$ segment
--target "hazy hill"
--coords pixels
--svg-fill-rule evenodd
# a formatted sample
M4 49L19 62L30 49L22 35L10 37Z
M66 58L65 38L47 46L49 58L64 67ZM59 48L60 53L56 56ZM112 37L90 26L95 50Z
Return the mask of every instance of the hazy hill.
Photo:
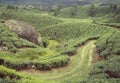
M120 0L95 0L95 2L102 3L120 3ZM88 1L89 1L90 0L88 0Z
M88 1L74 0L0 0L0 3L5 4L17 4L21 5L22 4L26 4L39 5L54 5L59 4L69 6L75 3L77 3L81 5L82 4L87 4L90 2Z
M120 0L5 0L0 0L0 4L10 4L14 5L12 4L17 5L29 5L27 4L36 5L59 5L57 4L61 5L70 6L76 3L79 5L83 5L93 3L93 1L95 2L94 3L106 4L111 3L120 3Z

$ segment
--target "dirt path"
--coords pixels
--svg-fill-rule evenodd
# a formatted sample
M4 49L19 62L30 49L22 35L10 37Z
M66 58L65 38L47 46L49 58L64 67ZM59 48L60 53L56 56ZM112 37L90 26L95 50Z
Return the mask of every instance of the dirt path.
M119 26L115 25L112 25L108 23L109 24L99 23L100 22L96 23L98 22L94 23L97 24L107 26L112 28L118 31L120 31L120 24Z
M78 48L77 50L77 54L75 56L71 57L71 60L69 65L63 68L54 69L51 71L43 71L27 70L23 70L19 72L29 75L36 76L34 77L39 78L45 80L51 80L62 81L66 80L77 79L77 81L79 77L80 80L85 80L87 75L88 75L89 72L92 65L91 63L92 63L93 48L95 47L94 42L96 41L92 40L90 41L83 46Z

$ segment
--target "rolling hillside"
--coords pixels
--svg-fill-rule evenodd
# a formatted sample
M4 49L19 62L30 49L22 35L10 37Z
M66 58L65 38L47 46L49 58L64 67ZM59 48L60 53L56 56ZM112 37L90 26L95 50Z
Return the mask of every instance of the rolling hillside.
M51 16L51 13L47 13L39 10L32 10L34 9L29 10L23 9L17 10L12 9L7 11L5 8L0 8L0 65L0 82L3 83L10 83L8 82L15 83L119 83L120 81L120 56L119 58L120 52L120 30L119 32L120 24L118 23L111 23L98 22L101 20L97 17L92 17L88 16L88 5L86 6L77 6L77 11L75 17L71 17L72 7L65 8L61 10L59 15L55 17L56 16ZM33 4L43 4L49 3L44 0L40 2L37 0L34 1L32 0L21 1L21 5L22 3ZM5 1L2 0L2 3L8 4L4 1L10 2L10 4L16 4L20 1L12 2L14 0ZM33 40L31 41L27 40L22 37L22 30L26 30L24 32L28 39ZM30 27L33 28L33 32L35 31L36 35L32 34ZM59 3L49 0L52 2L49 4L54 4ZM104 18L105 20L109 20L111 18ZM14 30L15 28L18 32L18 35ZM35 40L39 41L38 43L34 43ZM70 5L69 1L65 0L69 5ZM37 35L37 38L31 39ZM21 30L21 26L25 27ZM68 18L62 18L66 16ZM7 23L10 26L6 26ZM33 27L29 26L32 25ZM113 16L108 16L111 17Z
M75 13L74 11L75 15L74 16L72 15L73 11L74 8L72 7L65 8L60 11L58 15L58 17L72 18L88 18L89 7L91 6L77 6Z

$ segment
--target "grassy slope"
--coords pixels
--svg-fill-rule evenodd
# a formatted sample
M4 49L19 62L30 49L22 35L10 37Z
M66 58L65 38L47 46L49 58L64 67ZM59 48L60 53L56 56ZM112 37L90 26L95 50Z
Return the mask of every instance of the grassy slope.
M105 35L105 33L109 33L113 32L113 29L99 25L97 25L89 23L84 22L80 23L78 22L82 22L80 20L76 20L75 19L75 24L71 18L71 22L69 19L64 19L62 18L63 21L68 23L58 24L56 25L56 21L56 20L52 18L52 24L51 22L50 26L49 24L47 24L50 20L48 21L48 20L47 16L41 16L40 14L30 13L31 14L27 13L24 13L26 14L21 13L22 14L21 16L19 12L20 18L19 16L16 18L15 16L14 18L23 20L23 21L27 21L29 23L33 24L33 26L37 26L41 27L39 26L43 27L39 29L42 31L43 29L45 30L41 33L46 37L55 37L54 31L55 33L56 31L58 35L55 36L57 36L56 38L60 40L58 41L64 41L64 43L67 39L68 41L72 39L75 41L78 40L75 38L77 38L80 40L76 42L79 43L83 41L84 41L89 38L98 36ZM91 51L90 51L92 47L93 43L92 41L90 44L85 45L85 47L80 48L78 54L79 54L80 51L80 55L79 55L74 56L71 60L71 64L70 68L66 69L65 68L66 72L70 70L69 69L73 69L73 70L73 71L70 71L71 72L65 75L67 75L65 79L66 80L70 79L71 81L71 77L68 76L72 74L74 75L72 76L74 80L81 78L78 76L82 76L84 72L86 77L87 72L86 74L86 72L89 68L85 70L82 74L77 72L79 72L81 72L82 68L86 66L87 65L89 64L85 62L91 60L90 57L86 57L88 53L89 54L91 55ZM58 77L54 76L54 74L56 74L60 73L60 70L62 76L62 72L60 69L58 72L56 72L57 68L55 71L47 72L49 73L45 72L40 72L40 74L38 75L39 74L34 75L37 76L41 75L40 77L44 79L50 79L54 80L56 78ZM77 63L78 65L80 64L76 61L80 61L78 57L81 57L81 53L82 53L86 55L83 60L85 60L84 64L82 64L82 66L76 68L76 65ZM38 23L42 21L41 20L40 18L42 18L43 19L41 24ZM43 74L49 75L45 77L44 78ZM72 47L74 46L73 42L72 43L68 43L70 44L68 45L73 44ZM55 78L52 78L52 76L51 78L52 73ZM63 79L65 78L59 78L55 80ZM44 17L47 19L45 21L44 23ZM87 52L85 53L84 53L84 49ZM77 71L74 71L75 70L77 69L79 71L75 72ZM36 18L35 20L31 20L34 18ZM62 23L59 21L57 21L58 23ZM45 25L45 29L43 28ZM39 17L40 20L38 20ZM72 36L71 34L72 31ZM64 76L64 71L63 74ZM22 16L24 15L26 16ZM76 69L74 69L72 68L74 68ZM80 67L80 71L79 69ZM51 19L51 16L50 18ZM29 19L26 19L27 18ZM76 22L77 21L77 24ZM62 34L64 35L61 35ZM76 43L75 44L76 46ZM73 74L74 73L76 74Z
M14 50L16 48L29 47L34 47L38 46L30 42L19 37L16 33L12 32L6 27L5 28L1 22L0 24L0 43L1 41L0 45L3 46L1 45L7 46L10 51L15 51ZM12 50L12 49L13 49L13 50Z
M89 6L78 6L76 12L76 14L73 18L87 18L88 16L88 14ZM71 7L67 7L69 8L65 8L61 10L58 16L61 17L63 17L72 18L72 16L71 13L73 8Z
M111 27L107 27L99 25L94 24L87 22L89 23L85 22L74 22L70 23L66 23L54 25L49 27L45 27L41 33L44 37L46 37L54 39L61 42L65 42L71 40L84 38L85 39L94 37L98 37L105 34L105 33L112 32L113 29L109 28Z
M120 56L119 57L120 53L120 33L119 31L112 33L110 34L112 35L109 34L100 38L101 39L97 40L96 44L98 52L99 52L100 56L104 57L107 60L99 62L95 64L94 65L92 70L89 75L90 75L88 81L88 83L94 83L92 82L102 83L100 82L104 83L102 82L111 83L119 83L120 81Z
M75 56L71 57L71 61L69 65L67 67L58 69L53 69L53 71L43 72L37 71L33 73L29 71L25 71L23 70L22 72L27 74L28 75L33 75L37 78L46 80L50 80L63 81L69 81L67 80L74 81L84 81L90 70L88 72L88 69L92 67L89 66L91 66L91 62L92 50L94 46L94 42L96 41L92 41L88 42L85 46L81 47L80 46L77 50L77 54ZM82 73L77 73L80 72Z
M17 11L10 11L2 10L0 16L1 19L3 19L7 20L12 19L17 20L24 21L31 24L32 25L39 31L41 31L44 27L57 24L62 22L62 20L60 20L57 18L52 17L47 15L44 15L44 14L40 12L26 11L21 10Z

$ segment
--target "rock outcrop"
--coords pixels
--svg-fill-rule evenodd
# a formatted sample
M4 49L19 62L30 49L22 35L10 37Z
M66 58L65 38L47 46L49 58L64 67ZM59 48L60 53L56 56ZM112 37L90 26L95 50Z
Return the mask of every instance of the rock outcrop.
M24 22L20 21L13 20L9 20L5 22L5 26L6 26L12 31L16 33L22 38L34 43L38 44L38 38L39 36L35 29L30 25Z

